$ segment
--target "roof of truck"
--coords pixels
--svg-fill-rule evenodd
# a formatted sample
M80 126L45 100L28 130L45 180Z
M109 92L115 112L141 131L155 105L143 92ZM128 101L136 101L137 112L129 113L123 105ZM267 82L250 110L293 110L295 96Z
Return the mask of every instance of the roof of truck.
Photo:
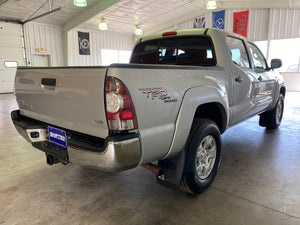
M216 33L224 33L222 34L238 37L244 39L246 38L242 36L234 33L227 32L223 30L214 28L196 28L194 29L190 29L176 30L164 32L162 32L150 35L145 36L141 38L140 38L138 42L142 42L144 41L156 39L169 37L172 36L178 36L197 35L212 35Z

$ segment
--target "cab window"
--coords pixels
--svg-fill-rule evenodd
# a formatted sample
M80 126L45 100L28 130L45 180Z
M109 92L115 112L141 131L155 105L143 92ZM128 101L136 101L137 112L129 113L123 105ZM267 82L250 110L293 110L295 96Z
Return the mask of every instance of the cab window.
M249 42L249 47L251 54L251 56L253 60L254 66L257 69L261 69L266 70L267 68L266 60L265 59L263 55L260 51L254 44L250 43Z
M130 63L156 64L179 65L204 66L216 66L216 60L214 48L212 42L208 36L174 36L176 37L159 38L161 39L147 41L137 44L132 54Z
M246 68L250 68L250 64L246 49L244 44L242 40L237 38L231 37L227 37L226 40L228 47L229 47L232 61L235 65Z

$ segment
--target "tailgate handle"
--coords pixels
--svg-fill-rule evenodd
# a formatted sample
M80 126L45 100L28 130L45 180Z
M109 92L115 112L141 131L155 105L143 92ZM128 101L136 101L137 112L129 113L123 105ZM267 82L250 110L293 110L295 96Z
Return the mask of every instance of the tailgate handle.
M41 84L46 86L50 86L55 87L56 85L56 79L50 78L42 78L41 80Z

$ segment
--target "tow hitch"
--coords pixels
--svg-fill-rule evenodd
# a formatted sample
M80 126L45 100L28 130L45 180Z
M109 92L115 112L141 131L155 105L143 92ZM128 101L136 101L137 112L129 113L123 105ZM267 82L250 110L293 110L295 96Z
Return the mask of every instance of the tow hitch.
M60 160L58 158L54 157L51 155L46 154L46 161L48 165L52 165L60 162Z

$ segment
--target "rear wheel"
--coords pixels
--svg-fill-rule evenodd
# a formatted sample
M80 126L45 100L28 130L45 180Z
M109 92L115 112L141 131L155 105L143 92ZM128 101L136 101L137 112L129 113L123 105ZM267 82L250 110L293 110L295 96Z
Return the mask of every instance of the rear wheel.
M284 96L281 94L280 94L276 105L273 109L263 113L260 116L259 125L265 127L269 129L275 129L279 127L281 123L284 109Z
M220 164L221 154L221 139L219 130L217 126L213 121L205 119L197 119L194 123L188 140L186 146L186 153L185 166L181 183L181 189L189 193L194 194L198 194L206 190L212 183L216 175L218 168Z

